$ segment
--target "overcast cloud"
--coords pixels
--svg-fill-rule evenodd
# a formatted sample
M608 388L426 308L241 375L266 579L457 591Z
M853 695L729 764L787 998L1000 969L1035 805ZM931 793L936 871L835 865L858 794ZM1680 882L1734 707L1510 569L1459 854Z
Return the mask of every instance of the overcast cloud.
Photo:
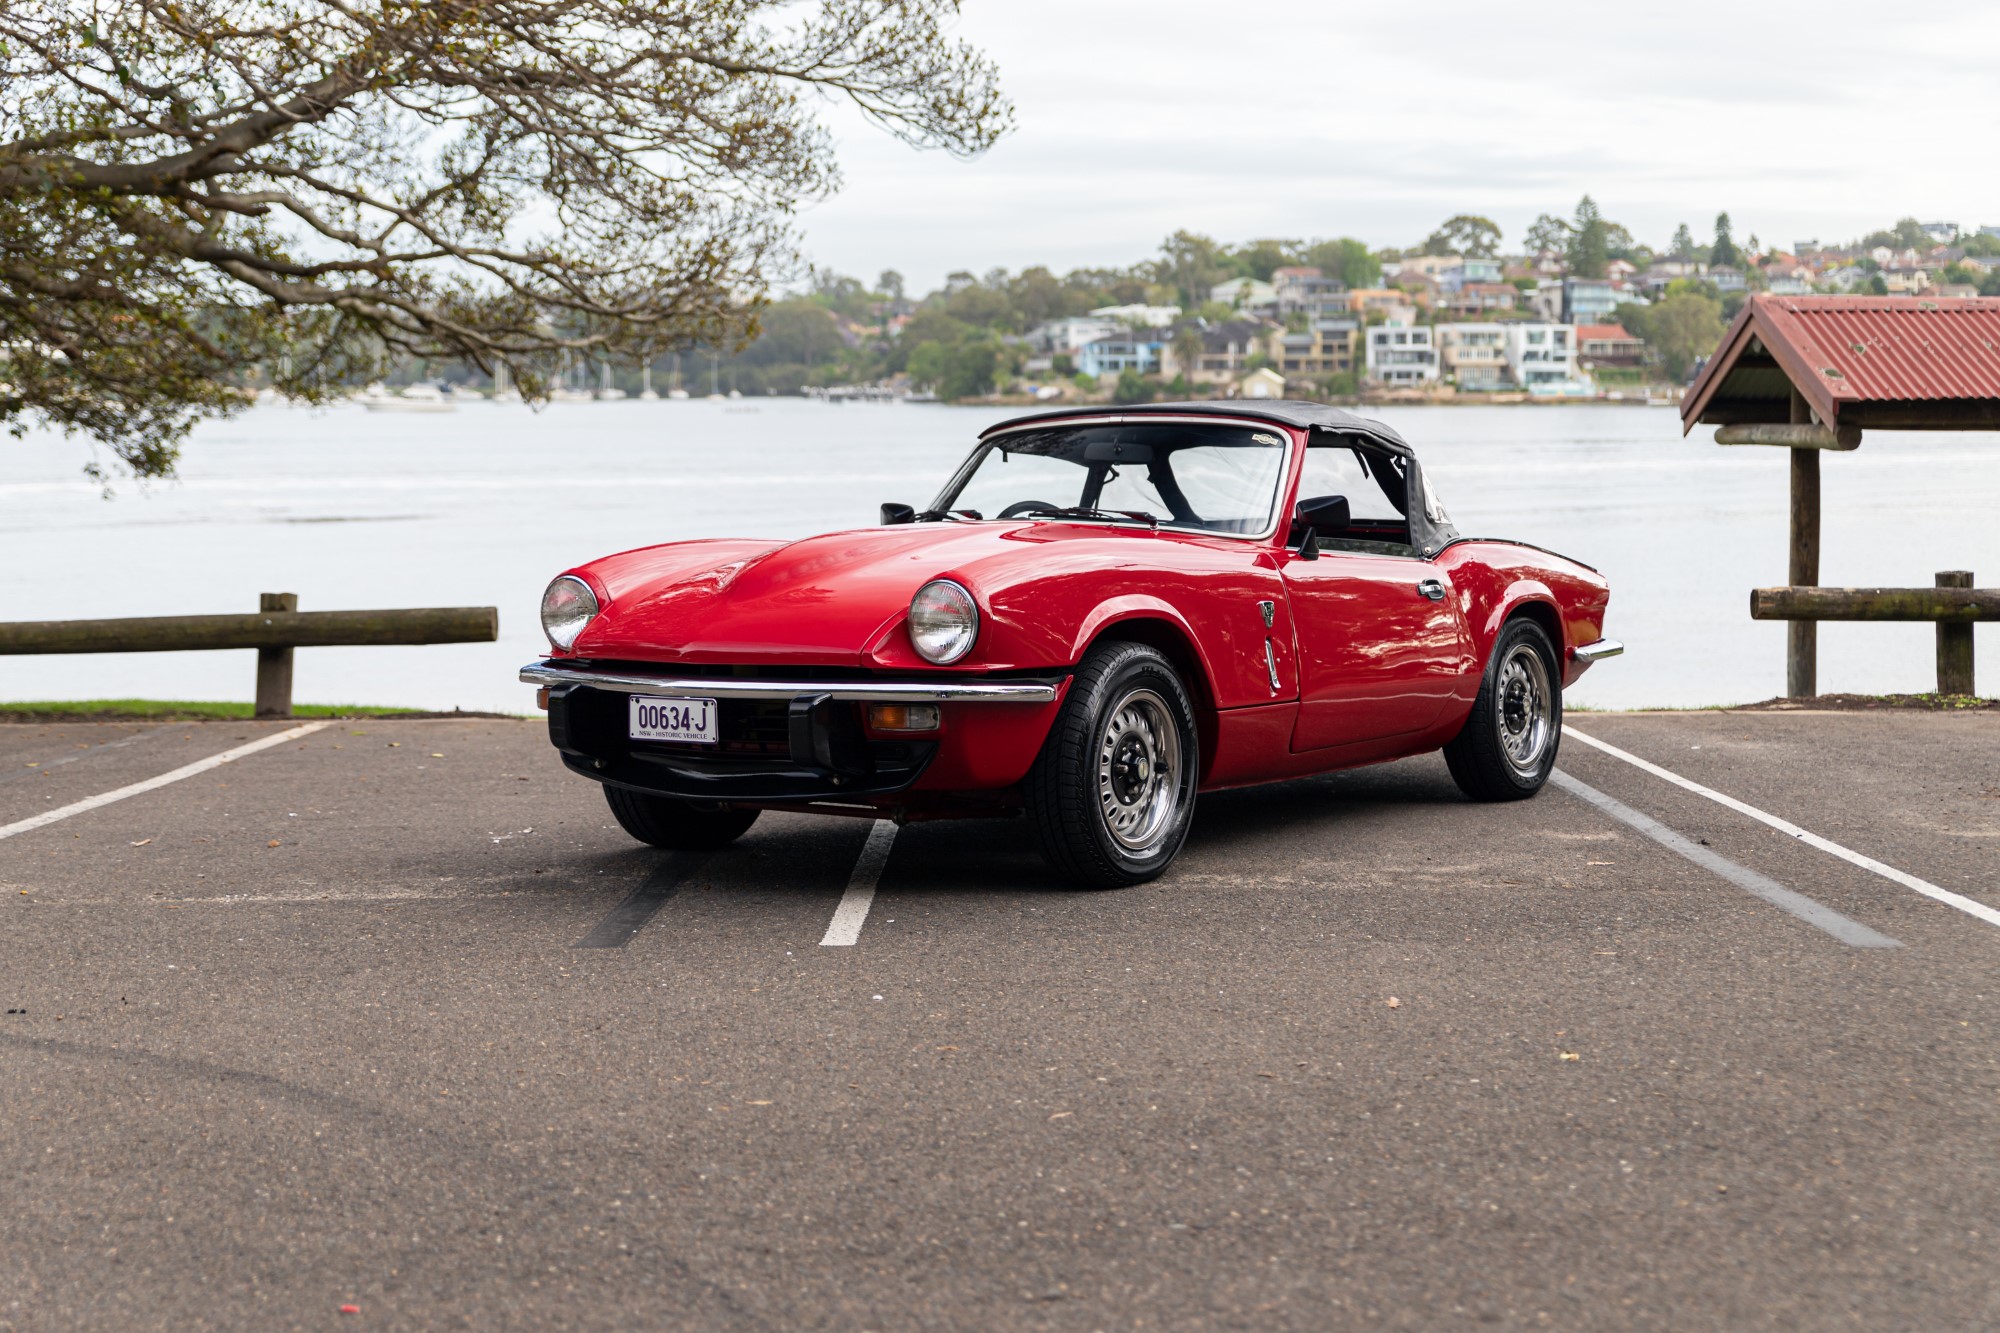
M917 152L836 112L846 189L801 218L811 260L867 280L893 266L926 291L952 270L1130 264L1181 227L1223 238L1358 236L1376 245L1413 244L1451 213L1480 212L1501 223L1511 247L1539 212L1569 213L1585 191L1643 241L1662 247L1682 220L1705 237L1718 210L1730 211L1739 240L1845 239L1907 215L2000 226L1999 3L1913 7L1786 4L1762 0L1677 5L1436 3L1414 7L1271 0L1246 5L966 0L962 32L995 56L1019 114L1018 132L976 162Z

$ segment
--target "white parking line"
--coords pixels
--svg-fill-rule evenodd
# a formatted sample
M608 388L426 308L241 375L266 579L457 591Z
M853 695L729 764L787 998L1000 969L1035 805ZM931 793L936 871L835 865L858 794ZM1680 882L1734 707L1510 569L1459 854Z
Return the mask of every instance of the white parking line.
M331 725L331 719L304 724L231 749L150 779L110 791L0 827L1 841L119 801L154 790L213 769L250 754L288 742Z
M1579 731L1565 723L1564 734L1660 778L1763 823L1813 847L1954 908L1994 926L2000 926L2000 911L1963 895L1945 889L1813 833L1790 822L1686 778Z
M1900 948L1900 942L1877 932L1804 895L1720 855L1559 770L1549 776L1553 783L1671 850L1776 907L1856 948Z
M878 820L872 826L850 878L842 899L821 942L822 947L852 946L856 944L871 907L878 882L885 867L898 827L890 821Z

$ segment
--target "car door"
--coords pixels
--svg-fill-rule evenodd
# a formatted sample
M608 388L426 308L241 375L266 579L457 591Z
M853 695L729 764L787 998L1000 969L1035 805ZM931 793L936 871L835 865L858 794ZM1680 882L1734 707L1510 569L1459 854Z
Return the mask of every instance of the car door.
M1473 645L1459 597L1447 574L1414 553L1402 513L1389 499L1382 465L1367 466L1366 455L1339 443L1315 443L1307 451L1298 494L1302 501L1336 494L1347 496L1354 527L1343 533L1319 534L1320 558L1302 558L1295 540L1283 557L1283 573L1294 621L1301 702L1293 740L1295 752L1370 741L1421 731L1436 722L1473 665Z

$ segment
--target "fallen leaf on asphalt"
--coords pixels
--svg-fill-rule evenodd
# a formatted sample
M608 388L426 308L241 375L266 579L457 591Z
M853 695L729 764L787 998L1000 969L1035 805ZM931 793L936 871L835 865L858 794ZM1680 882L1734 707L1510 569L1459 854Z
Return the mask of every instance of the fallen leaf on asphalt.
M130 845L136 847L141 847L150 844L154 839L149 838L132 842Z
M281 841L276 839L272 839L265 844L270 848L275 848L281 846Z
M1056 1120L1069 1117L1074 1114L1066 1111L1053 1114L1049 1117L1050 1122Z
M1387 1007L1394 1009L1400 1007L1400 1000L1396 997L1392 996L1387 999L1386 1003Z
M1580 1054L1573 1052L1561 1052L1559 1055L1560 1060L1564 1061L1573 1062L1580 1061Z

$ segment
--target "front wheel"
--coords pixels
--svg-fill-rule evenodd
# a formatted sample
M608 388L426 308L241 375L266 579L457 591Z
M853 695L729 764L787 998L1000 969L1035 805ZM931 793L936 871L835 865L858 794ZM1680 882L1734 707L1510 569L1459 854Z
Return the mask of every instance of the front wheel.
M1109 888L1141 883L1157 877L1177 855L1191 823L1199 770L1198 740L1188 693L1171 663L1152 647L1115 641L1095 648L1078 668L1062 710L1027 781L1027 810L1047 862L1067 879L1092 887Z
M661 848L675 850L711 850L725 846L745 833L758 818L759 810L700 805L663 796L606 785L604 789L608 805L621 827L637 840Z
M1545 631L1531 619L1517 618L1506 623L1496 641L1475 705L1462 731L1442 750L1453 779L1467 796L1477 801L1507 801L1532 797L1542 788L1554 766L1561 736L1562 702L1556 653Z

